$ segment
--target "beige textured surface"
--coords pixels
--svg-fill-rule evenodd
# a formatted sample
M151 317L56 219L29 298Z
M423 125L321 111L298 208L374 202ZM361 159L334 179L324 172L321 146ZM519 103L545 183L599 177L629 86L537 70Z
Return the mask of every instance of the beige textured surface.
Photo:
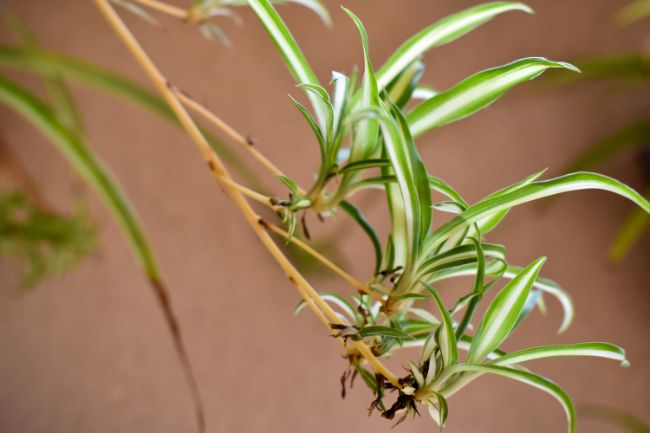
M360 386L343 402L339 397L338 377L345 366L338 345L308 313L294 319L290 313L298 297L210 177L197 152L183 135L144 112L83 88L75 87L92 143L120 179L141 215L168 278L207 406L209 432L281 433L388 432L391 425L378 417L366 418L369 394ZM15 297L6 283L16 276L5 263L0 268L0 433L191 432L193 427L190 399L158 309L119 232L96 198L82 186L52 147L14 114L0 107L0 128L3 138L27 165L42 191L64 210L83 195L102 230L102 247L78 271L47 281L29 296ZM533 367L562 384L578 403L593 402L628 408L647 419L650 409L650 358L648 300L650 243L647 235L626 263L611 268L602 255L630 205L605 193L584 192L554 202L518 208L490 239L508 246L511 261L524 264L543 254L549 257L544 274L561 282L575 296L577 322L564 336L556 336L560 306L551 302L548 318L537 314L508 342L508 348L544 343L602 340L625 346L633 366L625 370L605 361L581 359L539 362ZM617 96L590 86L560 91L537 84L515 91L487 111L427 136L420 147L431 172L451 182L471 200L547 166L555 173L591 141L641 115L648 95ZM236 49L206 43L195 30L163 18L158 29L127 18L165 74L239 129L258 138L260 148L305 184L315 169L317 149L304 123L285 95L298 93L262 28L250 13L244 12L244 27L225 24ZM648 27L640 25L621 32L609 20L621 3L604 0L532 0L537 15L509 14L460 40L427 55L426 81L442 88L479 69L533 54L559 58L636 49ZM566 427L560 407L549 397L503 379L484 378L453 398L447 433L562 432ZM83 57L144 81L144 77L88 0L7 0L6 7L30 24L47 47ZM352 0L344 2L366 22L375 63L379 63L409 34L447 13L477 2L444 0ZM297 7L281 9L322 80L334 69L347 72L362 59L355 28L329 0L336 27L325 30L314 16ZM347 226L343 246L354 274L362 276L369 270L371 251L364 237ZM641 178L631 158L624 155L602 170L638 186ZM429 432L437 429L427 417L399 426L402 431ZM579 431L604 432L616 430L585 419ZM318 280L319 288L341 289L338 279ZM381 226L381 206L375 206L370 214ZM318 233L335 232L332 221ZM37 88L36 80L24 78L24 82Z

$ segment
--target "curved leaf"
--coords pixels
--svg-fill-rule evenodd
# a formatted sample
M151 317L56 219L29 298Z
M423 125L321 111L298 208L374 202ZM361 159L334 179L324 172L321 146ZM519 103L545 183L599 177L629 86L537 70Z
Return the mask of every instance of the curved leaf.
M494 2L473 7L451 15L424 29L409 39L395 51L377 73L377 77L380 88L384 88L393 80L410 64L426 51L433 47L443 45L459 38L502 13L517 10L532 13L531 9L522 3L506 2Z
M498 67L482 71L462 81L448 90L440 93L416 107L407 117L412 134L416 137L433 128L456 121L471 115L485 108L497 100L508 90L518 84L535 78L549 68L563 68L578 71L575 67L567 63L551 61L540 57L533 57L523 59Z
M600 174L585 172L579 172L544 181L535 182L508 193L482 201L472 206L465 211L442 226L429 236L425 242L425 249L424 254L430 254L452 239L462 238L468 226L490 215L509 209L518 205L546 197L567 192L590 189L602 190L612 192L628 199L635 203L646 212L650 214L650 202L637 192L628 186L614 179Z
M490 352L499 347L512 331L523 308L529 296L533 284L546 258L538 259L525 268L500 291L488 308L474 337L467 361L471 363L482 361Z
M490 362L491 365L508 366L530 361L547 358L585 356L598 357L610 359L618 361L624 366L628 365L625 355L625 351L621 347L606 343L595 342L591 343L582 343L566 345L544 346L525 349L502 356Z
M568 422L568 429L569 433L574 433L575 429L575 420L576 416L574 406L569 396L558 385L551 381L538 375L524 371L512 369L504 367L490 365L470 364L459 364L451 368L455 372L473 372L481 374L485 373L494 374L522 382L539 389L553 396L562 406L565 412Z
M320 85L318 80L293 36L286 25L270 2L267 0L247 0L250 6L256 14L270 36L284 60L290 72L298 84L305 84ZM308 96L313 107L321 129L326 128L327 108L321 99L312 93L307 92Z

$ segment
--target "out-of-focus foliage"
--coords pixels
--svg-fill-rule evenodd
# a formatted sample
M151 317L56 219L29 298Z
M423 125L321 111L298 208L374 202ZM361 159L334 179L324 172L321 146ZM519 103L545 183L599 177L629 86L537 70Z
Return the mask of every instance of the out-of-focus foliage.
M29 199L25 193L18 191L0 193L0 256L22 262L24 269L21 287L30 288L46 277L66 271L78 265L87 254L95 249L97 242L96 232L85 209L79 205L71 215L63 215L43 209Z
M642 118L596 142L569 164L567 172L589 169L596 167L622 152L633 149L638 156L647 191L646 198L650 199L650 118ZM650 56L642 52L630 54L605 56L579 59L575 62L583 72L580 76L566 81L573 82L592 80L602 80L617 89L646 93L650 91ZM635 208L618 232L609 249L608 256L612 261L617 262L625 258L650 228L650 215ZM623 8L617 16L620 22L629 24L650 16L650 0L638 0Z
M584 405L579 408L579 412L580 417L588 418L605 422L611 425L616 426L630 433L650 433L650 425L644 421L627 411L621 410L607 406L597 405Z

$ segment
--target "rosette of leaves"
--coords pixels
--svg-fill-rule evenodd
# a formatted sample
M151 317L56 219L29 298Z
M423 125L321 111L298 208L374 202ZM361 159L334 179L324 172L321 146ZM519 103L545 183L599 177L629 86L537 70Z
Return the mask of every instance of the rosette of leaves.
M571 64L539 58L527 58L480 72L439 93L418 86L422 68L421 57L426 50L452 41L504 12L531 10L521 3L496 2L464 10L426 28L408 40L376 72L368 53L368 38L360 20L346 9L361 34L365 71L357 89L353 79L336 72L333 76L331 94L320 84L292 35L268 0L248 0L275 43L300 88L306 92L312 109L294 101L313 131L320 148L321 162L315 184L305 193L283 178L294 198L299 193L302 212L311 210L325 216L340 208L352 215L371 238L376 253L376 272L368 280L368 291L349 300L336 294L321 295L339 310L344 323L332 326L340 338L365 341L377 356L387 357L404 347L421 347L419 360L406 360L409 372L396 387L366 369L360 356L350 351L347 358L375 394L373 405L387 418L415 413L422 404L440 426L445 424L448 408L446 399L483 374L494 374L516 380L544 391L559 400L567 416L570 432L574 431L575 413L571 400L557 384L522 367L529 360L568 356L596 356L626 363L623 349L607 343L583 343L529 348L506 354L500 347L547 293L559 299L566 311L559 331L567 329L573 317L573 308L569 295L555 283L539 276L545 257L523 267L513 266L507 259L505 247L487 242L486 235L503 221L512 207L557 194L586 189L610 191L634 202L646 213L650 212L650 203L633 189L613 179L594 173L580 172L542 181L543 170L470 204L451 185L429 174L413 140L426 132L471 115L493 103L509 89L552 68L576 70ZM384 191L392 225L384 243L348 199L357 190L376 187ZM460 276L474 276L472 287L450 307L443 304L435 288L439 281ZM486 311L470 335L475 312L490 290L494 292ZM434 212L452 213L452 218L444 224L434 224ZM390 388L398 393L393 405L384 403L384 392ZM413 96L426 98L411 108ZM426 309L426 301L434 300L435 310Z

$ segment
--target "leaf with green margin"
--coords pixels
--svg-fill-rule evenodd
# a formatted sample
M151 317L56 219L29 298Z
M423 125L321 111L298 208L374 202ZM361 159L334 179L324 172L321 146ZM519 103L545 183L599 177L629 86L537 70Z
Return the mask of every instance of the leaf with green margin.
M421 60L416 60L408 66L387 86L386 89L389 99L402 110L411 99L414 91L424 71L424 65Z
M461 238L466 231L468 226L492 214L509 209L524 203L566 192L590 189L604 190L617 194L630 200L635 203L645 211L650 213L650 202L637 192L628 186L614 179L600 174L585 172L579 172L558 177L550 180L534 182L509 193L478 202L436 230L426 239L422 254L424 256L432 253L451 239Z
M293 36L284 22L270 2L267 0L247 0L250 6L256 14L282 56L290 72L298 84L306 84L319 85L320 83ZM321 99L308 91L308 96L315 112L320 128L324 129L326 125L327 108Z
M442 316L442 324L438 331L438 345L440 349L443 361L444 368L448 368L456 363L458 359L458 354L456 334L454 330L453 321L449 312L445 307L436 291L431 285L424 283L424 286L432 296Z
M507 354L491 361L491 365L507 366L519 364L530 361L548 358L585 356L605 358L615 360L620 362L622 366L630 365L625 357L625 352L622 348L608 343L594 342L572 344L544 346L529 348Z
M527 300L533 285L546 258L538 259L525 268L502 289L493 300L485 313L476 333L468 357L468 363L480 362L491 352L500 346L510 334Z
M482 299L485 288L485 270L486 256L481 242L476 238L471 237L470 239L474 244L476 251L477 270L472 291L473 296L470 301L463 317L459 323L456 333L456 338L461 339L469 325L478 306L478 304ZM480 240L480 231L477 230L478 237Z
M377 77L380 88L384 88L392 81L409 65L432 47L439 46L449 43L461 37L500 14L510 11L521 11L532 13L531 9L522 3L504 2L492 2L469 8L444 18L432 25L424 29L409 39L394 52L377 73Z
M359 324L362 320L361 316L357 312L347 300L341 296L335 293L319 293L319 296L325 301L333 305L338 307L347 314L354 324ZM294 309L293 314L296 315L300 313L308 304L303 300L301 300Z
M377 325L373 326L367 326L358 331L357 337L364 338L373 336L377 336L388 337L398 339L404 339L408 340L413 339L413 337L397 329L385 326L380 326Z
M364 56L365 70L361 90L361 99L360 103L356 108L359 112L367 109L374 109L380 107L378 88L369 54L368 37L365 29L360 19L346 8L342 7L345 13L352 19L358 30L361 38ZM359 121L356 127L350 150L350 156L349 161L353 162L363 160L369 157L375 152L378 141L378 137L379 127L376 119L369 117Z
M447 90L418 105L415 109L408 114L407 119L412 133L415 138L433 128L448 124L469 116L485 108L497 100L507 91L518 84L535 78L550 68L563 68L578 71L574 66L568 63L551 61L540 57L532 57L518 60L508 64L479 72L464 80Z
M563 333L570 325L574 316L574 311L573 302L571 296L555 282L545 278L538 277L534 283L533 288L540 290L555 297L562 305L564 314L562 322L557 333ZM511 279L521 272L522 268L511 266L509 266L507 270L503 273L503 277L506 278Z
M522 382L541 390L549 394L559 401L565 412L568 422L568 429L569 433L575 433L575 408L570 398L563 389L553 382L541 376L525 371L517 370L505 367L491 365L471 364L457 364L448 371L448 373L455 373L466 372L483 374L485 373L494 374Z
M343 174L354 171L380 167L390 166L391 162L387 159L376 158L378 159L368 159L350 163L343 167L338 173Z
M375 255L375 262L374 273L377 274L379 273L382 260L382 248L381 243L374 229L359 209L349 202L344 200L340 202L339 207L347 213L353 220L357 222L362 229L367 235L371 241Z

